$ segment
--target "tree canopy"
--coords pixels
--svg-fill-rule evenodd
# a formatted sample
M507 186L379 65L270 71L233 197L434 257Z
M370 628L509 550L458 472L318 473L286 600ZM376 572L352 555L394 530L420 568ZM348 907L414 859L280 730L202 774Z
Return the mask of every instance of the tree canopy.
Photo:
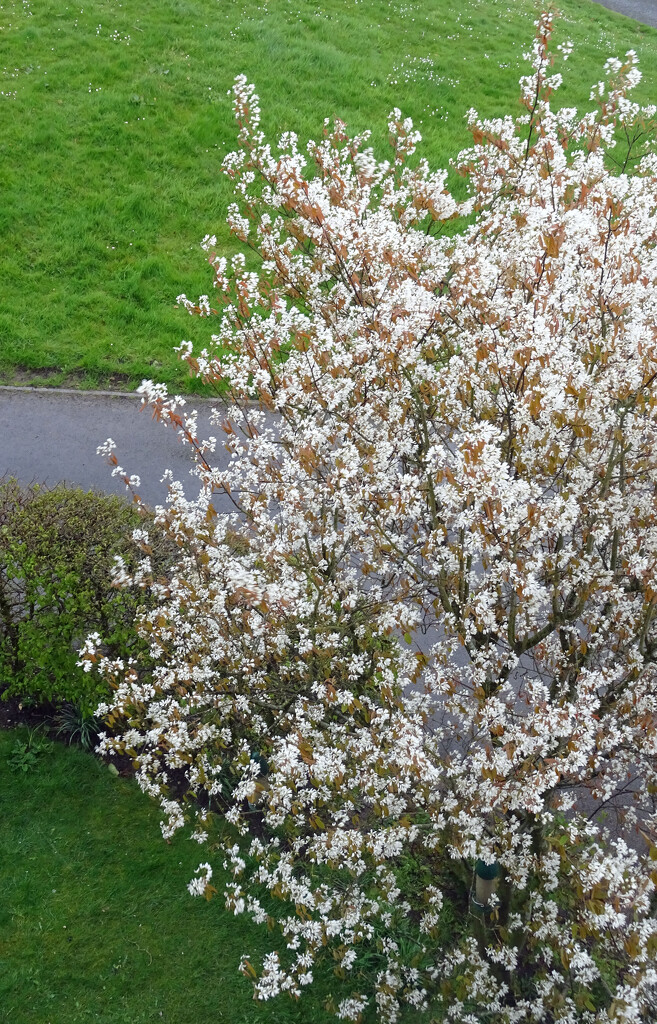
M657 160L651 138L655 108L639 108L629 97L640 77L634 53L608 61L585 114L551 105L560 80L549 47L552 15L540 18L521 89L522 113L493 120L469 116L472 143L454 164L468 184L468 199L456 198L447 170L433 171L415 152L421 136L397 109L389 117L392 159L382 162L338 120L303 151L290 131L273 147L260 130L257 95L243 77L233 89L240 147L223 162L236 187L229 223L248 254L226 259L205 239L217 293L183 305L213 320L212 345L198 354L185 342L180 351L195 373L226 388L213 419L232 458L226 470L212 464L217 438L199 438L195 415L157 384L143 383L144 400L189 443L200 492L191 500L176 481L158 519L179 546L180 559L165 579L152 577L147 532L136 532L144 557L137 575L118 565L117 582L149 588L158 605L138 618L151 657L136 664L107 659L98 636L82 652L115 686L103 747L135 756L140 784L162 802L165 836L191 819L198 842L220 843L234 879L224 895L230 908L282 932L282 947L258 965L242 960L260 1000L286 992L298 997L328 962L336 977L331 1007L342 1020L397 1021L406 1005L456 1024L596 1024L652 1022L657 1014L656 826L657 660ZM190 884L192 893L213 895L209 861ZM218 516L211 503L217 491L231 496L235 512ZM122 475L110 442L103 449Z

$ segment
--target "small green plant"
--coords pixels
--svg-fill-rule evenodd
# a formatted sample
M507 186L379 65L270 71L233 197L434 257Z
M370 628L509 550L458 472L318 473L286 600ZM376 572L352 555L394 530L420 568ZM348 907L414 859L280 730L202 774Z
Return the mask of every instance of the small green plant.
M7 760L8 765L12 771L26 773L32 771L37 765L42 754L52 752L54 744L36 728L27 730L26 740L16 739Z
M35 767L38 759L36 753L28 747L28 743L16 739L10 755L7 759L7 763L12 771L27 773Z
M101 726L100 720L85 707L74 703L67 702L60 709L55 717L55 724L57 728L57 736L65 739L68 744L78 743L84 750L93 750L97 742Z

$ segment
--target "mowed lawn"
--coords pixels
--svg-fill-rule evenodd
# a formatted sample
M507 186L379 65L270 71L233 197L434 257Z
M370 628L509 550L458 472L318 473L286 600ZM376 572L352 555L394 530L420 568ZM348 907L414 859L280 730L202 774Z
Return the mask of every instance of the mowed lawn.
M253 1002L251 984L236 970L242 953L253 955L255 963L267 948L267 932L225 911L221 895L209 902L189 896L186 886L199 863L210 857L221 889L221 858L179 833L168 845L160 836L158 809L130 779L116 778L89 753L57 744L52 752L42 753L28 773L12 771L7 763L17 739L27 737L24 732L0 732L0 1021L4 1024L203 1024L313 1024L331 1019L324 1008L325 985L297 1003L285 997L272 1004Z
M521 56L531 40L538 5L532 0L141 0L39 0L3 0L0 9L0 279L0 381L132 388L148 375L179 389L191 387L186 368L178 363L172 349L183 337L206 342L209 324L191 319L175 308L175 295L207 293L212 280L198 243L206 233L216 233L226 251L232 247L223 222L230 191L220 171L221 159L235 144L236 133L227 92L235 75L244 72L260 92L267 131L296 130L302 140L319 135L324 117L338 115L355 131L371 126L377 152L385 154L386 115L395 104L418 122L425 136L423 152L435 166L444 163L468 142L463 113L473 104L488 116L517 110L517 80L524 67ZM654 99L657 35L586 0L562 0L558 38L571 37L576 45L562 102L584 104L607 56L637 49L644 73L641 98Z

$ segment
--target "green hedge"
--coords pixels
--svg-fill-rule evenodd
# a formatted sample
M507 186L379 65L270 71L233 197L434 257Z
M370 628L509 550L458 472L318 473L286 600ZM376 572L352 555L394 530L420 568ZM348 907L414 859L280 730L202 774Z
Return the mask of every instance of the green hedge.
M4 697L20 696L41 704L68 702L89 713L108 693L95 673L85 673L76 665L79 647L90 632L97 631L105 640L109 657L127 657L135 653L140 643L134 629L135 615L146 595L117 589L112 583L111 570L116 554L133 564L137 556L130 534L137 525L144 527L144 518L133 505L120 498L60 485L50 489L39 485L23 486L12 479L0 480L0 689ZM167 561L166 541L155 541L154 569L162 571Z

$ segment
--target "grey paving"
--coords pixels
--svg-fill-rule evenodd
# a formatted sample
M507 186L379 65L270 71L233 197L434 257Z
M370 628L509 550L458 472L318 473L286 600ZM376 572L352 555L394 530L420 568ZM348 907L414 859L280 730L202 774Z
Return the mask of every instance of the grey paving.
M656 0L591 0L591 2L650 26L657 27L657 4Z
M164 503L167 492L166 485L160 482L164 472L168 467L189 489L190 496L196 493L197 488L189 474L190 463L189 450L181 445L173 430L153 420L148 410L141 411L140 398L133 396L36 389L0 389L0 476L11 475L23 482L57 483L63 482L125 495L126 487L112 476L106 461L96 454L97 447L110 437L116 442L119 463L127 472L141 476L140 495L149 504ZM211 403L192 400L207 415ZM202 412L198 423L204 422Z

